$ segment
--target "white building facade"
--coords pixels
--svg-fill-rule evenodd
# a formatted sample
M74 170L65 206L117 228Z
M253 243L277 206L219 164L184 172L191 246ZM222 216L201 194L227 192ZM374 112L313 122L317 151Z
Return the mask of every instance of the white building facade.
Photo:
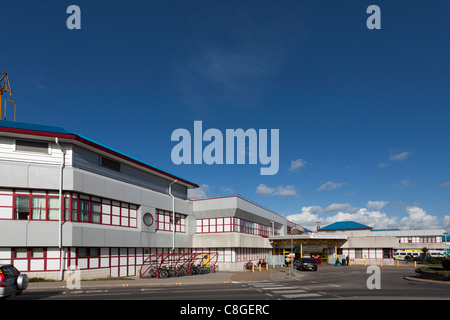
M281 216L236 196L213 200L193 201L187 199L187 190L197 185L73 132L62 128L1 121L0 126L0 263L14 263L18 269L36 277L61 278L69 266L76 266L81 270L83 278L111 276L138 276L143 262L149 255L163 253L219 252L217 262L221 270L231 270L242 269L242 261L260 259L272 254L268 236L286 232L286 219Z
M288 220L283 216L240 196L195 200L188 199L187 191L199 185L174 175L64 128L0 121L0 263L11 263L31 277L64 279L70 266L76 266L81 272L82 278L127 277L139 276L144 262L152 255L200 253L214 253L219 270L242 270L245 263L284 254L288 250L295 251L294 247L280 251L272 239L308 233L303 227ZM384 253L379 249L406 246L425 237L437 237L436 233L419 233L411 239L412 233L399 234L369 233L346 234L347 242L339 241L339 254L347 254L356 259L365 255L376 258Z

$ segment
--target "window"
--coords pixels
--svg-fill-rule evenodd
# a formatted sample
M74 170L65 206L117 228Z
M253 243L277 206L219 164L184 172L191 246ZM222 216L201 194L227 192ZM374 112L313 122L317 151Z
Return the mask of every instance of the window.
M147 226L151 226L153 223L153 217L150 213L146 213L143 218L144 224Z
M64 214L65 220L69 221L70 219L70 198L64 198Z
M44 258L44 249L42 248L32 248L31 251L31 258Z
M32 219L35 220L45 220L46 206L46 198L44 197L32 197Z
M29 214L30 208L29 210L30 201L29 196L16 196L15 209L16 213L15 215L16 219L23 220L28 220L29 218Z
M62 211L64 215L63 218L67 221L102 224L136 228L138 216L138 205L96 197L77 193L65 192ZM4 201L0 195L0 209L9 208L12 218L18 220L38 220L43 221L54 220L59 220L60 203L57 191L32 191L20 190L18 191L13 191L9 198L14 201L7 207L1 205ZM184 216L177 214L176 219L177 231L185 228Z
M45 142L32 141L20 140L16 140L16 151L32 152L39 153L43 153L48 154L49 144Z
M48 219L51 220L57 220L59 219L58 214L59 216L59 198L53 197L49 197L48 200Z
M80 206L79 215L79 221L84 222L89 222L89 201L85 200L80 200L79 202Z
M156 210L158 224L157 222L157 230L170 231L174 230L173 229L173 214L172 212L159 209ZM178 232L185 232L185 223L186 215L181 214L179 213L175 213L175 231Z
M15 195L15 219L20 220L58 220L59 208L59 197L55 196L51 196L45 192L40 192L40 195L35 195L31 194L25 195Z
M275 231L271 227L242 219L233 217L227 217L225 218L220 218L198 219L196 222L197 228L197 233L212 233L233 232L237 232L249 234L258 235L262 237L268 237Z
M72 221L77 221L79 220L78 215L78 199L74 198L72 200Z
M80 258L87 257L88 255L88 249L86 248L78 248L78 258Z
M99 248L90 248L90 257L98 257L99 255Z
M19 259L26 259L28 257L27 252L27 248L15 248L14 253L14 258Z
M91 222L96 223L100 223L101 211L101 204L96 202L92 202L91 205L92 212L91 213Z
M121 166L122 165L118 162L111 159L105 157L101 157L101 166L112 170L120 172Z
M362 258L362 249L358 248L356 248L355 251L355 258Z

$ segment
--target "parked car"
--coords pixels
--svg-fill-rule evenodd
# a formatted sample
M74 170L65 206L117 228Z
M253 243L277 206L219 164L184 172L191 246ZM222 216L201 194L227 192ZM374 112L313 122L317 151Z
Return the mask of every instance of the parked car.
M0 299L5 299L15 294L20 294L27 288L28 284L28 278L26 274L22 274L11 264L0 264Z
M294 261L294 265L297 269L298 270L310 270L317 271L317 264L315 260L310 258L302 258Z

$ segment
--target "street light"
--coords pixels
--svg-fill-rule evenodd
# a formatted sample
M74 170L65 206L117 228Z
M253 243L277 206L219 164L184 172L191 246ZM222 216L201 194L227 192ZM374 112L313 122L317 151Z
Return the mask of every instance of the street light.
M447 259L447 251L448 253L447 244L447 237L448 233L446 232L444 232L445 247L445 255Z

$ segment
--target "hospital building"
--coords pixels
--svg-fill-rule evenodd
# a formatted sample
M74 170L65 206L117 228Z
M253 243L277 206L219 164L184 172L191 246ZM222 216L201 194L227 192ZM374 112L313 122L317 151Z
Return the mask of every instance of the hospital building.
M156 257L162 262L169 254L178 259L207 254L219 271L242 271L244 263L261 259L280 265L287 253L295 253L299 256L315 257L321 263L332 263L347 256L356 264L367 262L393 264L393 254L397 249L416 248L444 249L443 230L375 230L370 227L349 221L338 222L311 232L300 225L289 221L282 215L239 195L192 200L188 198L188 190L198 188L197 184L65 128L6 121L0 121L0 263L12 263L21 271L32 277L63 279L71 266L76 266L84 279L107 277L138 277L147 262Z

